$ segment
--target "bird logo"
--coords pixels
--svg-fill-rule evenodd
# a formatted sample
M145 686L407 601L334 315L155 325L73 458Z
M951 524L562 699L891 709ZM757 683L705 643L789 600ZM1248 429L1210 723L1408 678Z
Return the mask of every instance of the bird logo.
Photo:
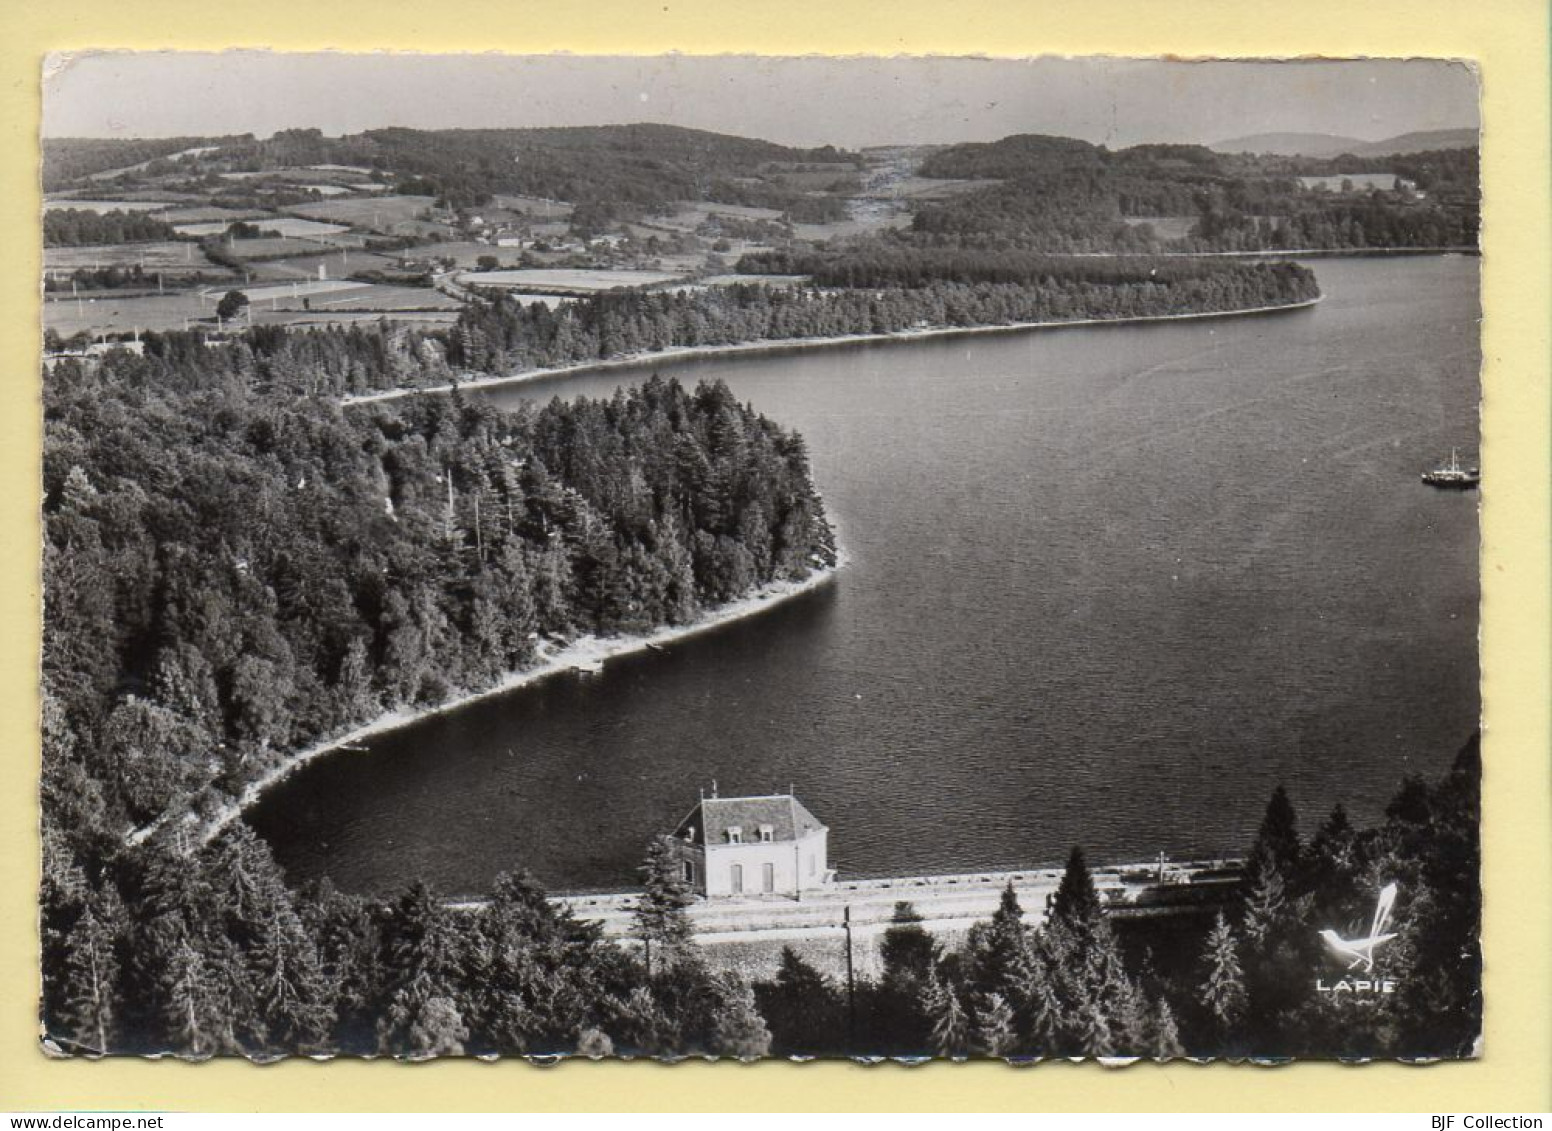
M1397 892L1397 884L1390 883L1380 890L1369 934L1365 937L1346 940L1330 929L1320 930L1320 936L1338 957L1348 961L1347 969L1352 970L1361 965L1365 973L1372 972L1374 965L1374 951L1382 944L1396 937L1395 933L1384 933L1389 922Z

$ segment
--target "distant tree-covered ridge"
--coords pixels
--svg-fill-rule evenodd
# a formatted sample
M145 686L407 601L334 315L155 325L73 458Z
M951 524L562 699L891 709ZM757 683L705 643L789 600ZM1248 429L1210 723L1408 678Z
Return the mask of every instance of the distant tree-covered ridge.
M923 244L991 248L1021 247L1049 252L1244 251L1303 248L1332 249L1475 247L1480 199L1475 148L1384 156L1319 159L1220 154L1199 145L1141 145L1116 151L1069 138L1017 134L995 142L958 144L930 154L919 170L923 177L985 179L988 187L918 208L907 237ZM1343 193L1308 189L1298 177L1367 173L1393 173L1408 183L1395 191ZM1170 237L1154 231L1148 220L1179 218L1191 221L1189 234Z
M317 129L285 129L266 139L243 137L216 139L220 151L207 159L209 167L249 171L319 164L348 165L399 178L400 191L438 198L455 207L480 206L497 194L524 194L582 204L603 204L613 211L663 208L678 200L707 200L793 210L806 220L815 209L834 219L845 209L827 205L788 175L794 168L823 167L843 178L859 164L858 157L829 146L804 150L761 140L654 123L624 125L514 129L461 129L427 130L393 127L329 138ZM169 158L183 150L197 148L201 139L109 145L87 139L53 139L45 145L45 188L61 188L147 160ZM190 170L204 168L197 157L186 158Z
M419 398L400 407L343 410L322 400L255 392L252 357L234 348L141 358L119 351L93 366L61 361L45 381L45 818L63 836L113 832L229 799L292 751L402 706L432 705L529 665L544 638L634 632L694 621L700 612L778 579L799 579L835 561L835 547L801 439L737 402L721 383L692 390L659 378L607 400L562 402L511 413L457 398Z

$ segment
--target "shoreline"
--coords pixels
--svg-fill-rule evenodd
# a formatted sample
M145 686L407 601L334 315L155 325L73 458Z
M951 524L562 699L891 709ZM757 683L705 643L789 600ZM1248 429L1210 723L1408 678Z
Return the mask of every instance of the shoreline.
M487 375L445 385L397 389L343 397L338 403L345 407L389 401L426 394L444 394L459 390L482 389L529 383L559 377L718 356L838 347L860 343L908 341L975 334L1010 333L1079 327L1092 327L1225 318L1270 314L1312 308L1324 300L1324 294L1296 302L1224 310L1111 318L1024 322L962 327L936 327L880 333L774 339L719 345L678 347L562 366L527 370L505 375Z
M554 651L541 650L533 667L510 672L486 689L464 693L427 708L390 710L365 724L291 754L257 780L245 786L241 794L203 822L190 813L183 820L200 824L199 842L205 844L257 802L270 789L314 761L348 748L359 741L387 733L490 697L498 696L568 672L584 676L598 673L608 660L658 649L662 646L758 615L797 596L811 592L833 581L847 562L843 553L836 565L817 570L800 581L774 581L736 600L714 607L689 624L662 627L646 634L610 637L580 636ZM161 819L130 831L124 839L128 846L138 845L166 822Z

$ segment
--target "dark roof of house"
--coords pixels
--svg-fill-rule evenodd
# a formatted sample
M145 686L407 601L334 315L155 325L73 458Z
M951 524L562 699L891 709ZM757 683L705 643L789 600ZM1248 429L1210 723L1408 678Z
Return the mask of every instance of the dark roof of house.
M791 794L752 797L704 798L676 828L675 836L684 839L689 832L694 843L715 845L729 843L728 829L739 827L746 843L758 841L761 826L772 826L772 840L789 842L826 828L809 810Z

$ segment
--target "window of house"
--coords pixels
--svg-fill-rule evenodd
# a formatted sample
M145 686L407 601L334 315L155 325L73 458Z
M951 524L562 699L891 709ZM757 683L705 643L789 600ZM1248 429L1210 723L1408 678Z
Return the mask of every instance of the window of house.
M695 882L695 864L691 861L684 861L683 865L684 879L685 882L693 885Z
M762 825L759 830L760 840L763 843L772 843L774 831L772 825Z
M729 826L727 829L727 836L729 843L735 844L739 844L743 843L743 832L741 826Z

